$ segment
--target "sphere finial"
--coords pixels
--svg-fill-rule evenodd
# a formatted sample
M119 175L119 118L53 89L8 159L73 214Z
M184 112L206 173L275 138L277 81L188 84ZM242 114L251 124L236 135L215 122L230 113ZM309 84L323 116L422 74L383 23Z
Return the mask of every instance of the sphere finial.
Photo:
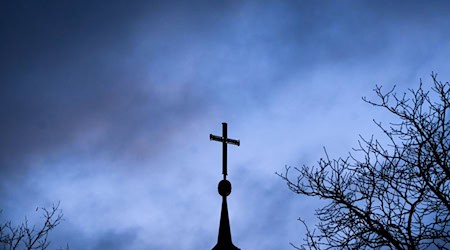
M231 184L229 181L224 179L225 180L221 180L218 185L218 191L220 195L224 197L228 196L231 192L232 189Z

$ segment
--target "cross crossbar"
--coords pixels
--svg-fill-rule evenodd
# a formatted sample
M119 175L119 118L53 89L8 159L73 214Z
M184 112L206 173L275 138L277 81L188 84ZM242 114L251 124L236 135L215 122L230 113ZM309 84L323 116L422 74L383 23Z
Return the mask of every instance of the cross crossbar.
M227 123L223 122L222 125L222 130L223 135L221 136L215 136L217 135L210 134L210 140L219 141L217 142L222 142L223 148L223 172L224 179L226 179L227 171L227 144L231 144L233 145L240 146L240 140L232 139L228 138L227 135Z
M240 140L232 139L227 138L225 141L223 137L214 135L212 134L210 134L210 140L218 141L220 142L224 142L224 141L228 144L232 144L235 145L240 146Z

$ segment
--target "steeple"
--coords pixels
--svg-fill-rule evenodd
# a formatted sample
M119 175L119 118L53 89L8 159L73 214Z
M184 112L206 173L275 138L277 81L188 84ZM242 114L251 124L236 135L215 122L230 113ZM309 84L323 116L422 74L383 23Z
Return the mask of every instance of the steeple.
M240 142L241 141L227 138L227 123L222 123L223 131L223 136L221 137L210 134L210 140L222 142L223 148L223 180L220 181L218 185L218 191L222 198L222 205L220 223L219 229L218 240L216 246L211 250L240 250L238 247L234 246L232 242L230 225L228 213L227 202L227 197L231 192L232 187L230 181L226 180L227 170L227 144L240 145Z

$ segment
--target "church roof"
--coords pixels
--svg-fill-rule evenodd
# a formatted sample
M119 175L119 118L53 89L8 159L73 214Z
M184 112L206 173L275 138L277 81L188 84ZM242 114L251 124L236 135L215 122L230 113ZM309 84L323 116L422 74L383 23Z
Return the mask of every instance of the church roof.
M218 241L216 245L212 250L240 250L239 248L233 245L231 236L231 232L228 213L227 202L226 196L223 196L220 222L218 238Z

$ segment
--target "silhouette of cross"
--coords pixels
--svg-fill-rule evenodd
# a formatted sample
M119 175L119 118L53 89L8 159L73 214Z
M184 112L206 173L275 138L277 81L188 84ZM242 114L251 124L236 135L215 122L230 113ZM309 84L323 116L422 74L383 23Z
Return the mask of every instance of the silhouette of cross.
M223 122L222 125L222 133L223 133L221 137L216 135L210 134L210 140L212 140L222 142L223 148L223 172L224 180L226 179L227 171L227 144L231 144L235 145L240 146L240 141L238 140L228 138L227 131L227 123Z

